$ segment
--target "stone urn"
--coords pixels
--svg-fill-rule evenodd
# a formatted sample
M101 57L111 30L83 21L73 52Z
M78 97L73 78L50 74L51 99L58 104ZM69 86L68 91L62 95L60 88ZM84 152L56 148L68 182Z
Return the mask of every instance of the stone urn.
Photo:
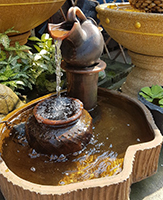
M11 40L14 41L19 41L21 45L22 44L25 44L27 39L30 34L30 30L34 28L42 23L52 16L63 4L66 0L1 0L0 5L0 11L1 15L0 22L0 32L3 32L10 28L14 27L14 31L15 29L21 33L16 35L15 34L11 36Z
M140 89L145 86L150 86L153 84L163 85L163 70L162 66L163 60L163 29L162 25L163 15L159 13L148 13L135 9L128 3L123 3L115 4L111 3L109 4L103 4L96 7L100 21L103 26L110 36L129 50L129 54L132 60L132 62L135 66L129 74L125 83L122 87L122 91L129 95L137 98L137 94Z

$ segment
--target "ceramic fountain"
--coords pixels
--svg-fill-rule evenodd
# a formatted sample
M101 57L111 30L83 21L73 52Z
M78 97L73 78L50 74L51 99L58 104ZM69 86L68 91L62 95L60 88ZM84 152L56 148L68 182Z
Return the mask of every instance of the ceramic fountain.
M133 97L137 97L137 94L140 89L145 86L150 86L153 84L163 85L163 75L162 71L163 55L163 45L162 47L163 38L162 31L163 33L162 25L163 15L160 13L148 13L132 8L129 3L112 3L108 4L103 4L97 7L98 16L103 26L110 36L129 50L129 54L132 60L132 62L135 66L131 72L128 76L126 82L122 87L122 91Z
M14 30L21 32L19 33L13 33L13 35L9 37L12 41L15 45L15 41L19 41L20 44L25 44L30 34L30 30L34 29L34 28L42 23L48 19L64 4L65 0L1 0L0 5L0 11L1 15L0 24L0 32L2 33L8 29L14 27Z
M56 99L56 94L51 94L34 100L9 114L0 125L0 150L2 158L0 162L0 188L6 200L15 200L20 199L33 200L37 199L44 200L60 200L71 199L104 200L108 199L113 200L124 200L129 199L130 189L131 184L154 174L157 170L158 162L162 141L162 137L159 130L155 125L150 113L144 105L137 101L121 93L104 89L97 88L98 76L98 72L104 69L106 64L99 59L100 53L96 44L103 43L100 31L94 22L85 18L83 13L79 8L73 7L69 11L66 23L70 28L62 29L66 26L57 25L58 29L56 32L60 31L66 36L63 41L62 50L64 47L64 43L70 43L73 49L69 49L78 59L77 51L81 53L82 43L78 46L76 42L72 45L80 35L70 38L76 26L80 26L86 38L90 38L89 32L86 31L85 26L93 26L92 38L96 38L92 51L98 52L96 57L92 59L92 53L87 58L88 66L83 61L81 65L76 58L75 65L73 60L69 59L64 55L65 59L62 63L62 66L66 71L68 77L68 90L61 92L61 97L70 99L74 96L79 104L78 109L74 105L74 109L79 111L79 115L75 110L68 121L72 122L65 128L65 119L53 119L51 115L57 106L55 107L51 99ZM68 146L72 146L69 140L74 140L74 135L78 140L80 147L70 152ZM54 30L56 26L50 25L51 36L55 37ZM39 109L46 111L43 115L38 112ZM85 144L80 144L81 139L87 140ZM47 146L53 145L49 152ZM92 42L88 40L88 46ZM55 147L58 151L56 156ZM58 130L58 125L62 126ZM39 138L34 136L39 134Z

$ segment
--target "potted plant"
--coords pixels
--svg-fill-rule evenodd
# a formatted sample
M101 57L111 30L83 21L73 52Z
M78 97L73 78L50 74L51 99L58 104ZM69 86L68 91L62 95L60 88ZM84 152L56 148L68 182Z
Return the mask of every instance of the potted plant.
M153 85L150 87L145 87L141 88L141 89L138 94L138 98L151 112L153 116L155 122L158 127L163 134L163 87L162 87L159 85Z

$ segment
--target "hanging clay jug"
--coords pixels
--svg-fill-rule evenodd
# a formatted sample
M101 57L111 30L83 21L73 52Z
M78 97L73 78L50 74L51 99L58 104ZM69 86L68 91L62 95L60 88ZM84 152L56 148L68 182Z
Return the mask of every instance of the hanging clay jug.
M96 62L100 57L103 51L104 44L103 37L101 33L99 26L98 28L95 21L91 19L87 19L82 11L77 7L71 7L68 11L67 16L67 20L59 24L49 24L49 31L50 33L53 38L59 40L63 40L62 43L61 48L63 59L70 65L80 67L86 67L94 65Z

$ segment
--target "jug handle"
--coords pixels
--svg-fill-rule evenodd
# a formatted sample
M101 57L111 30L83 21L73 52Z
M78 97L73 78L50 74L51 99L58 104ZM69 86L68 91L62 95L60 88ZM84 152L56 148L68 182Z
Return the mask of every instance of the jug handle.
M76 17L77 15L79 19L83 21L86 21L88 19L86 17L79 7L75 6L76 7L71 7L68 11L67 16L67 20L70 21L75 22L73 21L78 21Z

